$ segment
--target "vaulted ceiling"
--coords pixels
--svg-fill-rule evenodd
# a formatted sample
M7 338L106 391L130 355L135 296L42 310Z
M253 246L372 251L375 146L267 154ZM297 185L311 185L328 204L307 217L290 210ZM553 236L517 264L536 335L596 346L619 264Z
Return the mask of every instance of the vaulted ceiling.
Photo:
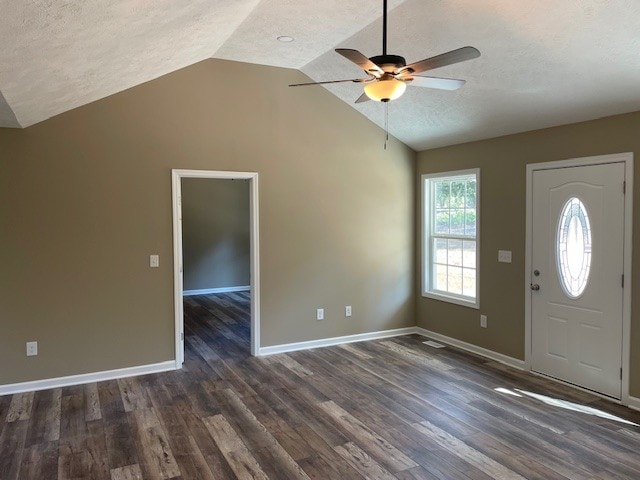
M369 57L381 54L382 0L128 0L69 2L65 0L0 0L0 127L25 127L210 57L298 69L314 80L358 78L363 72L333 51L338 47L358 49ZM398 54L412 62L467 45L480 49L481 58L431 71L429 75L466 79L466 86L454 92L411 87L403 97L389 104L389 132L416 150L425 149L640 110L640 2L634 0L389 0L389 53ZM352 103L362 92L362 84L347 83L325 87L378 125L384 126L384 105L376 102ZM291 102L305 94L305 89L314 87L291 89ZM275 39L284 34L295 39L285 44Z

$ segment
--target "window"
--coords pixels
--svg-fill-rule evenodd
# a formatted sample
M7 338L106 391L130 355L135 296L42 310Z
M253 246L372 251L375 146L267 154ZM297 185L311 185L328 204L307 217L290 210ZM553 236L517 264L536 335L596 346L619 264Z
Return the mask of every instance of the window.
M451 302L457 304L479 308L478 242L479 236L479 211L478 207L479 187L479 169L422 175L423 202L423 296Z
M556 243L556 251L557 265L562 287L567 295L571 298L578 298L584 291L587 285L591 266L592 243L591 238L591 228L585 205L577 197L572 197L566 203L560 215Z

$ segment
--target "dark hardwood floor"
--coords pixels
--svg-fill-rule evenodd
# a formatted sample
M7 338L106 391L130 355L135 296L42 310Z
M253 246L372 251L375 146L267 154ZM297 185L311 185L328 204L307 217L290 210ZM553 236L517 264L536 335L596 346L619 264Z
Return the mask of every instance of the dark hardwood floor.
M17 395L0 397L0 480L25 479L279 479L300 478L329 479L640 479L640 426L640 413L449 347L438 349L424 345L422 336L408 336L257 358L249 355L249 299L247 293L190 297L185 300L186 354L183 370Z

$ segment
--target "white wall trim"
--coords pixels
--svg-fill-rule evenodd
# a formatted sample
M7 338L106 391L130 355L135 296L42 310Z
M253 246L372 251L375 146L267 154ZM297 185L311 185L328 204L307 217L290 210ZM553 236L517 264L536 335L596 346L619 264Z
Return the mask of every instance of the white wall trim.
M526 165L526 191L525 278L525 368L530 372L532 355L531 336L532 323L531 318L531 305L530 274L532 267L531 249L532 223L532 203L533 171L541 170L613 163L624 163L626 188L624 220L625 229L624 236L624 258L623 271L625 282L623 293L623 324L622 365L623 373L621 393L621 402L626 405L631 405L631 400L629 394L630 355L631 347L630 343L631 321L632 263L633 198L634 157L632 152L621 153L530 164Z
M95 382L118 379L120 378L157 373L173 370L180 368L174 360L159 363L133 367L83 374L32 381L4 385L0 385L0 396L28 392L78 385Z
M640 398L635 397L631 396L628 396L628 400L627 405L630 408L635 410L640 411Z
M250 180L250 213L250 255L251 327L250 331L251 339L251 352L254 356L259 354L260 346L260 269L259 246L259 197L258 172L242 172L172 169L173 246L174 282L175 350L175 363L181 366L184 361L184 346L183 275L182 215L182 203L181 182L182 178L235 179Z
M205 289L183 290L183 296L207 295L212 294L222 293L243 292L251 290L251 285L241 286L222 287Z
M396 336L407 335L416 333L416 327L407 327L382 331L358 334L306 341L272 346L260 348L259 355L262 356L310 349L315 348L339 345L349 343L387 338Z
M415 327L415 333L452 346L487 358L520 370L525 370L525 362L521 360L472 344L450 337L418 327Z
M525 370L525 362L469 343L418 327L406 327L403 328L343 336L278 345L260 348L259 355L262 356L290 352L357 342L374 340L398 336L416 334L433 339L438 341L507 365L521 370Z
M263 356L357 342L374 340L406 335L417 334L507 365L520 370L526 370L525 362L463 341L418 327L406 327L397 329L335 337L323 339L285 344L261 348L258 355ZM32 381L10 384L0 385L0 396L71 386L163 372L180 369L183 365L173 360L158 363L132 367ZM640 411L640 398L629 396L622 403L632 409Z

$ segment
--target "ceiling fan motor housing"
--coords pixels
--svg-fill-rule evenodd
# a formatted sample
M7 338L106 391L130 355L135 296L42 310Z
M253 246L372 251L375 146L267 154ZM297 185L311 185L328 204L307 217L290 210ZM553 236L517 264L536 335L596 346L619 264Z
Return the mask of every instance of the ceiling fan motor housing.
M382 68L386 72L391 72L396 69L406 66L406 62L404 57L397 55L380 55L369 58L369 60Z

